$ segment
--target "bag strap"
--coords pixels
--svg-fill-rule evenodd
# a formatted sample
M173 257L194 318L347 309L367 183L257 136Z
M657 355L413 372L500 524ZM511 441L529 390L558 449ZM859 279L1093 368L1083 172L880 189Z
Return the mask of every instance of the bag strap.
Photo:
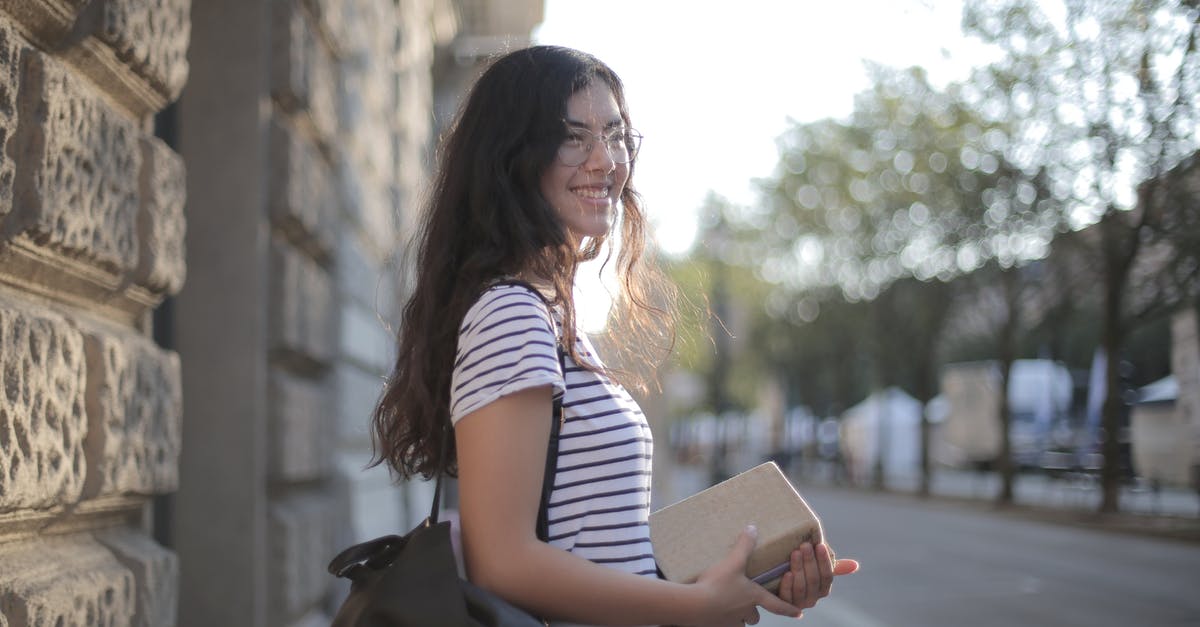
M549 539L548 509L557 469L557 461L561 428L565 420L563 405L566 383L566 352L562 345L561 337L556 333L556 346L558 358L564 381L564 394L553 400L550 437L549 437L536 525L536 533L539 540L547 543ZM431 511L428 520L429 524L437 524L449 441L453 436L451 427L448 423L442 434L441 453ZM489 285L488 289L503 285L513 285L523 287L538 296L549 309L550 304L535 287L526 282L515 279L507 279Z
M564 394L554 400L552 413L551 428L546 457L541 495L536 527L537 538L543 542L549 542L549 530L548 507L554 485L557 468L557 461L561 428L565 422L565 413L563 407L563 399L565 396L566 378L565 351L560 341L556 343L558 357L564 380Z

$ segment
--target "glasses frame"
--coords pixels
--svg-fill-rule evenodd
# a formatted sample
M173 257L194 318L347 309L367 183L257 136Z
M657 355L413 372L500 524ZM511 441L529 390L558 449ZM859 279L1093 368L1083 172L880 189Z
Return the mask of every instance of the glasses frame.
M635 129L628 127L614 129L597 134L586 128L568 124L564 119L563 123L566 127L567 136L563 139L556 152L556 158L564 165L568 167L579 167L588 161L597 144L602 145L607 156L616 164L629 164L634 162L639 152L644 136ZM568 139L572 133L585 133L588 137L582 152L582 158L576 163L564 157L563 152L566 148ZM627 160L620 160L612 151L612 143L619 135L623 138L628 156Z

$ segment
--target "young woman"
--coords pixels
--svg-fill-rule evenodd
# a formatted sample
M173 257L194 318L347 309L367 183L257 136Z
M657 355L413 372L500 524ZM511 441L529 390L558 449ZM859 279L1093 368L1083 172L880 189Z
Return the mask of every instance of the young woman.
M598 256L616 225L621 225L617 268L620 281L616 337L639 351L664 344L658 321L666 312L650 304L655 275L643 261L645 218L630 179L641 136L631 127L620 80L608 67L590 55L564 48L540 46L512 52L494 62L477 82L445 140L417 252L416 285L404 311L396 365L373 418L378 457L404 477L435 474L445 450L447 467L458 475L461 528L468 576L473 582L556 624L635 625L738 625L758 622L758 607L793 617L828 594L833 577L858 568L852 560L835 560L825 544L798 546L777 597L744 577L744 568L755 541L753 528L740 535L726 557L691 585L658 579L648 533L652 441L644 415L577 329L572 289L578 263ZM561 438L548 510L548 542L538 541L535 530L555 398L561 399Z

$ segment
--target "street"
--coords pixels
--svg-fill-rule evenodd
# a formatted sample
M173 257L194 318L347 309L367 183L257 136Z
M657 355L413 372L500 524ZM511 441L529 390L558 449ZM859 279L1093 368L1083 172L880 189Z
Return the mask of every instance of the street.
M797 625L809 627L990 627L1035 626L1072 627L1200 625L1200 545L1143 538L1028 521L939 501L921 501L905 496L799 486L801 493L822 519L828 539L841 555L861 560L861 571L837 580L832 595L807 612L801 623L764 613L759 625L766 627Z

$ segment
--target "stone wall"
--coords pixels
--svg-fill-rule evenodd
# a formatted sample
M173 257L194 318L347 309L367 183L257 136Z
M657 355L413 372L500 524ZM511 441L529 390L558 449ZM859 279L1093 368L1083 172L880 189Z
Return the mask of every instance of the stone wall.
M382 0L212 0L193 10L192 76L180 105L181 146L189 167L189 283L178 298L179 351L184 363L185 414L183 459L173 535L182 561L179 625L323 625L340 592L324 568L338 548L371 534L401 531L406 523L403 496L381 467L364 473L370 450L367 421L390 361L392 340L384 321L394 320L396 293L387 266L398 242L403 176L422 178L424 160L404 159L400 152L412 142L427 151L428 136L402 126L398 110L426 107L431 87L429 64L402 65L401 44L432 50L431 23L447 3ZM227 512L227 520L213 521L213 511ZM404 37L408 28L425 37ZM400 90L406 80L418 89Z
M396 485L383 467L364 470L371 456L368 418L392 359L394 326L404 290L403 252L428 175L435 133L434 102L454 102L470 66L451 76L436 69L456 40L462 7L451 0L4 0L0 4L0 485L0 627L52 624L298 626L323 626L346 589L324 571L335 551L354 541L407 530L424 516L431 495L427 484ZM524 0L520 42L540 19L537 0Z
M179 559L152 536L154 498L177 490L181 447L182 392L179 356L153 342L151 312L164 298L179 291L184 282L184 165L180 156L152 133L154 115L177 97L186 80L190 1L184 0L85 2L81 0L11 0L0 5L0 374L0 625L80 624L161 625L174 623Z

